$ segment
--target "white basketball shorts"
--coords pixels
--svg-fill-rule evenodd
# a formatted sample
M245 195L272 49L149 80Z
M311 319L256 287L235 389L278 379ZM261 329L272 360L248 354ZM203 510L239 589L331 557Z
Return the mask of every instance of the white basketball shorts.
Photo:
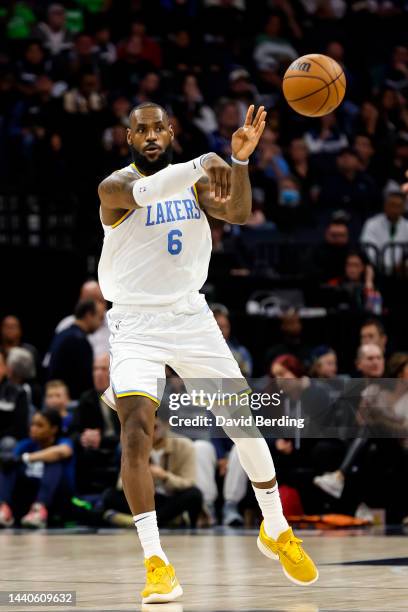
M114 409L115 399L130 396L145 396L159 405L163 394L165 377L165 365L169 365L185 382L189 392L189 381L209 381L206 388L215 390L220 379L233 381L232 385L235 391L240 393L248 392L248 384L241 374L239 367L224 339L216 321L202 294L193 293L171 306L157 306L115 305L108 311L108 320L110 332L110 375L111 385L102 398Z

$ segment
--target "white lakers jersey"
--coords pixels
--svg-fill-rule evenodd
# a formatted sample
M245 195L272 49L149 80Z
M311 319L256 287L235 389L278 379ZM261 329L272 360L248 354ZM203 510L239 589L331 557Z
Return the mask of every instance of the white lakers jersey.
M103 225L105 236L98 271L100 286L105 299L117 304L160 305L172 304L188 294L201 288L207 277L212 244L210 230L206 216L199 206L195 188L192 187L173 195L171 199L160 202L154 202L143 208L128 211L112 226ZM133 164L118 172L133 172L138 175L137 168Z

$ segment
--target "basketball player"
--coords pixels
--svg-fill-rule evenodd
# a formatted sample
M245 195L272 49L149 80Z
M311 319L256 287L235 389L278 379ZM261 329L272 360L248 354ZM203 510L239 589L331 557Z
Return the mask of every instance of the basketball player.
M145 603L168 602L180 597L182 590L174 570L161 546L155 513L153 478L166 482L166 472L159 467L149 465L156 410L160 402L157 389L159 379L165 379L165 363L183 378L241 380L244 393L248 388L208 306L199 291L206 279L211 250L211 238L207 215L235 224L245 224L251 212L251 188L248 172L248 159L255 149L264 130L266 113L263 106L254 114L254 106L249 107L245 122L232 136L232 167L214 153L208 153L185 163L171 165L173 133L166 111L155 103L143 103L131 111L127 139L135 162L111 175L99 184L100 210L105 236L99 267L99 279L104 298L114 303L108 314L111 337L111 386L104 396L117 410L121 424L122 461L121 472L124 490L144 553L147 577L141 600ZM287 577L298 585L309 585L318 579L318 571L284 518L272 459L265 439L257 437L234 439L243 468L251 481L264 518L258 540L258 547L267 557L279 560Z

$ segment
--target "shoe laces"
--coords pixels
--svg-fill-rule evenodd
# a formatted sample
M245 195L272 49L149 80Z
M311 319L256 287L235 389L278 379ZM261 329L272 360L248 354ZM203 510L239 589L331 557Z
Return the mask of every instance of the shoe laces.
M300 545L303 540L293 535L284 545L283 543L281 550L292 562L296 563L300 562L303 558L303 553L302 549Z
M155 584L161 583L163 578L167 573L167 568L168 567L164 566L162 567L156 568L152 571L148 571L147 577L149 582Z

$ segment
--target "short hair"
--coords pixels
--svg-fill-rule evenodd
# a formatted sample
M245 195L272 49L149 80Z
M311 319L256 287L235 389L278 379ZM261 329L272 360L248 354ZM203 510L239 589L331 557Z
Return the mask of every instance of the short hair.
M165 108L162 106L156 103L151 101L149 101L141 103L133 108L130 112L129 117L129 121L130 121L135 112L142 109L147 108L156 108L162 111L164 115L168 118L168 114Z
M364 352L367 348L368 347L372 347L377 348L380 352L382 357L384 356L383 352L381 348L378 344L371 343L369 344L361 344L358 348L356 356L356 361L358 362L363 358L364 354Z
M69 397L69 391L68 387L64 381L59 379L55 379L47 382L45 386L45 390L46 392L49 390L62 387L66 392Z
M17 377L25 381L34 378L36 374L35 362L32 353L27 349L20 347L14 347L9 350L7 361L7 365Z
M75 308L74 313L75 319L82 320L89 314L96 315L96 305L95 301L91 300L84 300L78 302Z
M385 335L385 329L382 323L377 319L373 318L369 318L363 322L360 328L360 332L364 327L372 326L375 326L378 331L380 335Z

